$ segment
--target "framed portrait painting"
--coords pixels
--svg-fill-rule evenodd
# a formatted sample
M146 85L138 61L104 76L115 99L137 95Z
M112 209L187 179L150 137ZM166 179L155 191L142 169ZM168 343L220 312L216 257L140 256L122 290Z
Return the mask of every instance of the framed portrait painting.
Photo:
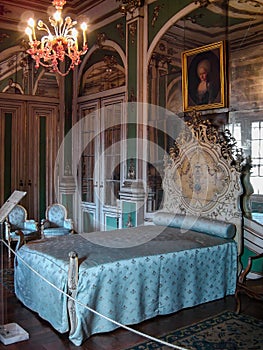
M223 41L219 42L182 52L182 83L183 105L183 111L185 112L193 110L202 110L214 108L221 108L226 106L226 89L225 56L225 46Z

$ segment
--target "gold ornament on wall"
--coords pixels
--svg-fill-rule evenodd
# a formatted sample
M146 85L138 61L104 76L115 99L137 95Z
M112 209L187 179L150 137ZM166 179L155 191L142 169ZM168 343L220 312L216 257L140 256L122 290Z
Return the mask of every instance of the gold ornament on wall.
M155 26L155 22L157 21L161 8L165 7L164 6L164 4L156 6L155 7L153 13L151 24L153 28Z
M118 23L116 26L117 29L119 33L121 40L124 40L125 38L123 27L123 24L122 23Z
M135 37L137 29L137 24L136 22L132 22L129 26L129 32L131 37L131 41L133 45L135 42Z
M129 12L132 16L134 12L134 11L139 8L143 6L144 2L143 0L116 0L117 2L121 2L121 4L119 6L119 11L125 15L127 15Z
M102 48L104 43L106 39L106 34L104 33L98 33L97 37L97 41L96 42L99 48Z
M210 1L208 0L199 0L194 2L196 3L194 4L198 4L199 2L200 6L201 7L207 7L210 3Z

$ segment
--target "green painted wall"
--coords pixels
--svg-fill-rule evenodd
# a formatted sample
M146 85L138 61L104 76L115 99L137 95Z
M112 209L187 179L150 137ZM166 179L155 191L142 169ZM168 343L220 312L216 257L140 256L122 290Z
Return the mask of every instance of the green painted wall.
M177 0L167 0L164 2L163 0L159 0L154 2L148 6L148 19L149 17L148 26L148 31L149 35L148 40L149 40L148 45L150 45L156 35L163 26L169 19L173 17L175 13L179 11L186 6L191 3L192 3L192 0L183 0L185 1ZM155 22L153 27L152 22L152 21L154 14L154 12L157 7L159 8L159 14L156 21Z
M98 34L105 34L107 39L116 42L125 52L126 46L125 38L126 36L126 20L124 16L117 20L110 23L90 33L88 33L88 44L89 48L90 48L97 42ZM117 27L121 28L122 32L121 34L119 28Z
M16 46L16 45L20 46L23 39L25 40L28 38L24 31L20 33L18 31L14 31L5 29L0 29L0 36L2 39L0 44L1 50L2 51L3 51L11 46Z

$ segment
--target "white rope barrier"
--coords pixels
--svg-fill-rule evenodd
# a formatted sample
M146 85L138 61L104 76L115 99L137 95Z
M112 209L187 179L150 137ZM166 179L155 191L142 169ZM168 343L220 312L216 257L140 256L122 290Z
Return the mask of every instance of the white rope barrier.
M116 321L100 313L86 305L77 300L68 294L57 287L40 274L35 270L22 258L10 247L7 245L5 241L2 241L21 262L34 273L38 276L44 281L62 294L63 294L69 299L73 301L79 305L85 308L91 312L120 327L138 335L171 348L181 350L188 350L187 348L181 347L177 345L172 344L144 333L131 328Z

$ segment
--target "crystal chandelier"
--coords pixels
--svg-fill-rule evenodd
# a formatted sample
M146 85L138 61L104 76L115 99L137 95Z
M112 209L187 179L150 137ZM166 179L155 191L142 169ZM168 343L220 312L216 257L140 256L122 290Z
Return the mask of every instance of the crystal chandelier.
M81 27L83 34L83 42L81 51L78 48L78 31L74 28L78 21L73 21L70 17L62 18L62 10L67 1L63 0L53 0L52 3L56 10L52 18L49 18L50 25L54 29L50 29L41 19L37 22L37 30L47 32L39 39L37 39L36 35L34 19L30 18L28 21L28 26L26 29L26 33L29 38L29 45L30 47L27 51L35 61L35 67L39 69L39 65L49 68L63 76L67 75L71 69L80 64L82 55L84 55L88 50L86 37L87 23L82 23ZM65 61L66 56L69 60L69 63L65 71L60 70L60 63Z

